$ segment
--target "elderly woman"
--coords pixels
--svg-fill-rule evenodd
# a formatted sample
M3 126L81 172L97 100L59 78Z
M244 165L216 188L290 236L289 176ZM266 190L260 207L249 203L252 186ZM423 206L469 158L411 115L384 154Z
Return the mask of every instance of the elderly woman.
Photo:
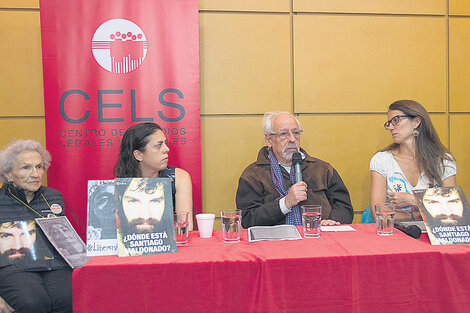
M3 185L0 190L0 295L16 312L72 312L72 286L71 281L72 271L61 257L47 241L41 231L34 223L34 219L57 215L63 215L64 202L62 194L54 189L42 186L42 178L50 164L51 156L38 142L31 140L18 140L5 147L0 153L0 181Z
M390 104L388 112L388 121L384 124L385 129L389 131L393 139L393 144L376 153L372 158L370 163L371 179L370 206L373 219L375 220L375 212L374 208L376 204L388 201L395 205L398 210L395 216L395 222L408 221L422 218L416 210L417 202L412 193L415 190L438 186L456 186L456 164L450 153L441 142L435 130L428 113L418 102L411 100L400 100Z
M172 187L173 199L173 205L175 213L185 212L189 213L190 230L192 227L192 188L191 177L185 170L168 165L168 155L169 149L165 135L161 127L154 123L141 123L133 126L126 130L121 143L120 150L117 162L114 168L114 175L119 178L126 177L141 177L146 178L165 177L170 178Z

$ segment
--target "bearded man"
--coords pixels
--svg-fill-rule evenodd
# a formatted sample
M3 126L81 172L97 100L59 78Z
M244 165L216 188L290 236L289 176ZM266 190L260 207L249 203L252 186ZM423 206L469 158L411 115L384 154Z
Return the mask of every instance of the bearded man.
M423 213L427 222L434 226L442 225L445 226L468 225L470 224L470 216L468 216L468 211L464 209L464 204L463 199L466 201L464 193L460 187L445 187L443 188L430 188L425 191L422 200L425 209Z
M0 224L0 264L4 265L9 264L13 264L19 262L33 261L37 259L34 249L34 245L36 241L36 227L34 221L16 221L14 222L7 222Z
M146 238L145 234L157 234L167 229L168 225L172 225L173 213L170 206L165 211L165 191L164 182L159 179L145 178L122 178L116 184L115 189L117 197L116 197L118 205L117 210L117 217L118 229L117 233L118 245L118 255L134 255L149 254L142 251L134 251L130 249L135 240ZM168 179L168 188L170 183ZM153 245L149 243L145 245Z
M267 145L259 151L257 161L249 165L243 172L239 180L236 198L237 208L242 210L242 227L247 228L253 226L269 226L282 224L301 225L301 215L300 206L306 204L322 205L322 225L350 224L353 219L353 211L348 190L336 170L329 164L311 156L304 150L300 148L300 137L302 133L302 129L298 120L288 112L267 112L263 119L263 133ZM292 157L295 152L300 152L303 160L300 166L303 180L296 182Z

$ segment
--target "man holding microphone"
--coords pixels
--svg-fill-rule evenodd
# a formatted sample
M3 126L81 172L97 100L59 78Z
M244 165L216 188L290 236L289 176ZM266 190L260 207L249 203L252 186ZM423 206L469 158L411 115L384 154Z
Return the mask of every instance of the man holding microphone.
M353 210L348 191L336 170L328 163L308 155L300 146L301 126L297 119L288 112L269 112L264 115L263 122L263 131L267 146L263 147L259 152L257 161L249 165L243 172L240 178L236 198L237 208L242 210L242 224L244 228L263 225L267 226L283 224L301 225L301 218L300 205L309 204L322 205L322 225L348 224L352 222L353 216Z

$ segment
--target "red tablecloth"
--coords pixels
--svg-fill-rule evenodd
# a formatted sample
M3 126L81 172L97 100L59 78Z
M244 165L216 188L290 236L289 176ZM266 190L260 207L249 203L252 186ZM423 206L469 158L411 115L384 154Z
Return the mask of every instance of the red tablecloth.
M383 237L375 234L375 224L354 224L355 232L323 232L321 238L290 241L277 241L249 243L246 230L242 230L241 243L223 243L221 231L214 231L214 237L207 239L198 238L198 232L190 232L189 245L178 249L176 253L120 258L116 256L92 257L85 266L73 272L74 312L119 312L329 312L470 312L470 245L432 246L425 235L416 240L398 231L393 236Z

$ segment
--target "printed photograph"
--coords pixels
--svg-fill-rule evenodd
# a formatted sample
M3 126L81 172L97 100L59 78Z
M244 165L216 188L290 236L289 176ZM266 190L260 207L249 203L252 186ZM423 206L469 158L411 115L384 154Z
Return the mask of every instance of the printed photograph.
M64 215L59 217L45 218L36 219L36 222L54 247L65 260L72 268L82 267L88 259L86 252L86 246L69 221Z
M3 266L11 264L28 263L42 261L47 258L51 259L53 256L52 251L48 249L44 241L44 237L39 234L34 220L28 220L24 221L5 222L0 224L0 266Z
M169 252L176 252L176 244L174 235L173 214L173 206L171 196L171 186L168 178L120 178L116 180L115 193L116 193L118 225L118 256L138 255Z

